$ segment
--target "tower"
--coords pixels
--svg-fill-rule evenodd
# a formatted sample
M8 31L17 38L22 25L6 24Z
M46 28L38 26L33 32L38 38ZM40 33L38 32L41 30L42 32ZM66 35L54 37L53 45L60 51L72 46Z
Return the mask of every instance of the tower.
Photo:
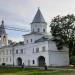
M31 32L42 33L47 33L47 23L45 21L39 8L38 9L38 10L31 24Z
M2 20L0 27L0 47L8 45L8 40L6 32L4 26L4 21Z

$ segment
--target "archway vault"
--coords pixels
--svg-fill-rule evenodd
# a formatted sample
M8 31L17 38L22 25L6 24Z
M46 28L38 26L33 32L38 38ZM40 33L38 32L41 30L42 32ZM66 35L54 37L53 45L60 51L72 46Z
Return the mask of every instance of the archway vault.
M20 66L22 65L22 59L23 58L19 57L17 59L17 65Z
M38 66L45 66L45 57L43 56L39 56L38 59Z

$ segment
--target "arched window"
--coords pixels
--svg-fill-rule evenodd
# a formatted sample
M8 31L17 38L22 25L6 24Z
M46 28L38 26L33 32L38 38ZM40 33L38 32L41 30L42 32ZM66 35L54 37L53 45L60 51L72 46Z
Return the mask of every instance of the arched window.
M35 60L33 60L33 64L35 64Z
M6 36L3 36L3 41L6 41L6 38L5 40Z
M6 36L2 36L5 38L6 38Z

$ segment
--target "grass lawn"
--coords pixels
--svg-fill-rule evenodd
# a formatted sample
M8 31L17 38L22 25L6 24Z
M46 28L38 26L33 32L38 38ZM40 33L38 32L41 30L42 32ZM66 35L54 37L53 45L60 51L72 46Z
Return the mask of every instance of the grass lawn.
M46 71L44 70L35 69L29 68L21 69L23 68L18 68L4 67L0 67L0 75L75 75L75 70L61 69L50 69Z

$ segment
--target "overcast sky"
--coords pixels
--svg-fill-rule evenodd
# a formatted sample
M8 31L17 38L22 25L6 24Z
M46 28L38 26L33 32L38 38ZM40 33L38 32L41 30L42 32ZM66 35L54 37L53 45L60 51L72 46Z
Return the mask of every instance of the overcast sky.
M75 0L0 0L0 21L3 19L5 21L5 25L15 27L22 28L26 30L30 30L30 24L32 21L37 11L38 7L40 7L40 9L45 19L49 26L49 24L52 18L58 15L62 15L73 14L75 15ZM26 33L24 32L11 31L7 30L8 38L13 40L16 41L23 40L22 37L23 39L22 35L26 34L27 32Z

